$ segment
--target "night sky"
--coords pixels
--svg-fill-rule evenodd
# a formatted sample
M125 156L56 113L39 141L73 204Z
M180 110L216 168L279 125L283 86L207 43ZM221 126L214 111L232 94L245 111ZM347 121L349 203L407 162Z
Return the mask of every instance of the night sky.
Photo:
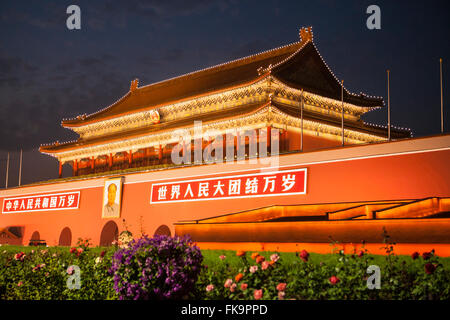
M439 58L443 57L444 85L445 130L450 130L448 105L450 81L448 69L450 56L449 27L449 1L191 1L133 1L11 1L1 0L0 8L0 188L5 187L6 155L11 152L9 188L18 184L19 150L24 149L22 184L57 178L57 161L51 157L38 153L40 144L76 139L76 134L60 125L61 120L85 113L89 114L112 104L129 90L131 80L138 78L141 86L297 41L300 27L313 26L314 41L321 54L338 79L344 79L346 88L352 92L387 97L386 69L391 69L391 120L393 125L411 128L415 137L440 133L440 119ZM81 30L70 30L66 28L67 6L75 4L81 8ZM373 3L381 8L381 30L368 30L366 9ZM364 116L364 120L386 125L387 110L377 110ZM70 176L71 168L66 164L63 175Z

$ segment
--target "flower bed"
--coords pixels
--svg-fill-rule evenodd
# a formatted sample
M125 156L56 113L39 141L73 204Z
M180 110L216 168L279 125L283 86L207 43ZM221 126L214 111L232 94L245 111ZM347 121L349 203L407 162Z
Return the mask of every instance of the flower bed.
M0 247L0 299L219 299L247 300L272 299L286 300L291 299L450 299L450 276L448 260L440 258L433 252L411 253L410 257L394 255L394 245L386 244L386 256L371 256L364 250L349 255L337 250L335 254L325 255L311 254L304 250L295 254L266 252L201 251L188 239L173 238L160 236L153 238L145 237L131 241L126 248L112 247L107 249L91 248L88 241L80 241L74 248ZM366 271L370 265L379 265L381 277L380 289L368 289L367 281L371 275ZM76 275L77 269L70 266L79 266L80 289L70 289L67 284L70 279Z

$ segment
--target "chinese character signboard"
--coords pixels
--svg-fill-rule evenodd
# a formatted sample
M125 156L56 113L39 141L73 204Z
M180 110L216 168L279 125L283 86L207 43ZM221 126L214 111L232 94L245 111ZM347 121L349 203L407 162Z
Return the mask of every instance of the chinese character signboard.
M50 194L45 194L25 196L10 198L5 198L3 201L2 213L12 213L29 212L46 211L55 210L78 209L80 196L80 191Z
M307 169L300 169L249 174L201 179L190 180L165 183L156 183L151 185L151 203L159 203L226 199L255 197L278 196L300 194L306 194L306 178Z

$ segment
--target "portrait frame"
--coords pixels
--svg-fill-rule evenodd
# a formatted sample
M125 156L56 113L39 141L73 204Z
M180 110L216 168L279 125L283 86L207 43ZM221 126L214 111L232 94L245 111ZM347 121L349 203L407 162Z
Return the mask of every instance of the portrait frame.
M116 177L114 178L106 179L104 182L103 198L102 205L102 218L107 219L116 218L120 218L121 214L122 195L123 183L123 177ZM114 198L114 202L111 204L109 200L110 195ZM115 187L110 187L111 185L115 185Z

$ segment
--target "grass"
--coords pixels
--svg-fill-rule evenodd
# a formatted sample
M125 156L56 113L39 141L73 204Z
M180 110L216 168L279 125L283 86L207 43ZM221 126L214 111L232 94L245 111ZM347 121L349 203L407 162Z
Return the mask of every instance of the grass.
M209 268L213 268L222 262L219 257L222 255L226 256L226 260L231 268L238 268L241 264L240 258L236 256L236 251L230 250L202 250L203 258L204 256L203 264L208 266ZM68 251L71 247L49 246L48 248L44 246L29 246L7 245L2 245L0 248L0 254L5 250L11 252L20 252L29 253L33 250L41 250L48 249L51 251ZM326 254L310 253L309 260L315 264L322 262L327 264L337 262L337 254ZM280 252L278 253L285 264L292 264L299 259L294 252ZM380 255L369 255L373 257L373 264L381 266L386 263L386 256ZM111 247L90 247L91 253L98 254L104 250L111 250ZM450 268L450 257L439 257L440 261L445 268ZM398 255L399 260L407 263L411 263L412 259L410 256ZM268 259L273 252L264 251L258 253L264 256ZM248 252L247 256L249 260L252 252Z
M44 250L46 249L52 252L56 251L60 252L65 251L69 251L71 247L55 246L48 246L50 247L42 246L30 246L8 245L3 245L1 246L0 247L0 253L1 253L5 250L9 252L13 252L15 253L19 252L23 252L26 254L30 253L33 250L37 251L38 250ZM110 247L90 247L90 250L94 253L100 254L103 250L109 250L112 248Z

